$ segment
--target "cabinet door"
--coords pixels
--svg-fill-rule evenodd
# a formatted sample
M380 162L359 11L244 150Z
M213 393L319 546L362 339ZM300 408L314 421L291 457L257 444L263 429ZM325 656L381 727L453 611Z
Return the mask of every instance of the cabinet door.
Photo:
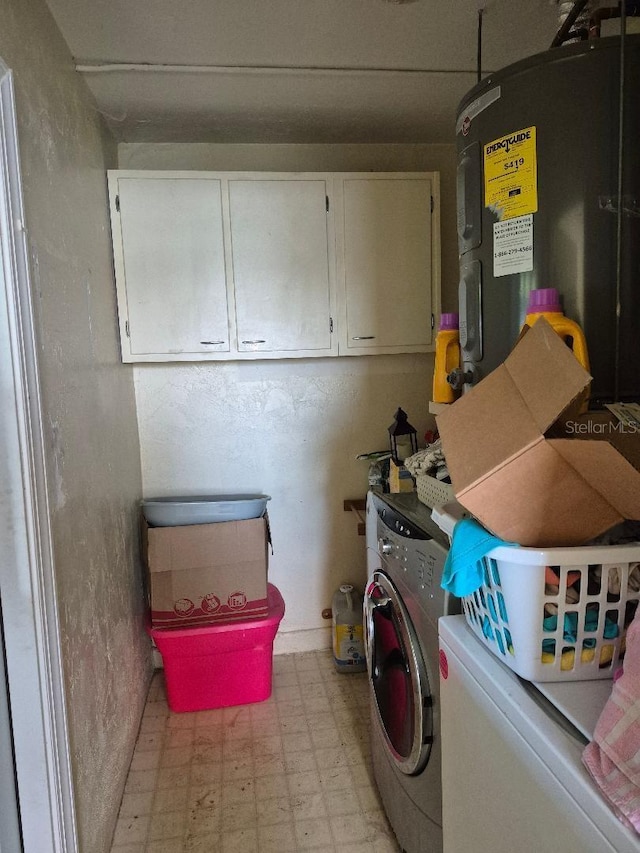
M386 174L346 176L340 181L341 227L339 231L339 263L342 299L340 354L355 354L385 352L415 352L431 350L433 345L432 314L435 309L434 290L437 285L438 261L435 223L432 217L432 198L437 199L432 175Z
M319 356L332 354L331 281L328 234L327 187L324 178L238 179L228 180L231 246L237 333L238 352L283 356Z
M220 180L176 177L125 177L121 175L111 182L114 249L121 329L123 361L146 361L200 359L205 354L229 351L229 337Z

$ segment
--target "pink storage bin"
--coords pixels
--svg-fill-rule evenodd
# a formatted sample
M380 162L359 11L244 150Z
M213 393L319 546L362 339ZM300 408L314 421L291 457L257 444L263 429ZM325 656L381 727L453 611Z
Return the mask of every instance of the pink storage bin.
M208 626L177 629L147 629L163 658L168 704L173 712L187 712L260 702L270 697L272 689L272 672L273 642L285 610L284 601L278 589L273 584L268 584L268 612L265 617Z

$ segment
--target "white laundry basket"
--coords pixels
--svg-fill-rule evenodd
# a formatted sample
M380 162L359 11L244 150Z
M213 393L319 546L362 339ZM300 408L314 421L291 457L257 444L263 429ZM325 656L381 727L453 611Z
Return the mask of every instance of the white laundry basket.
M626 629L634 617L640 598L640 544L614 546L568 547L548 549L497 547L483 559L483 583L476 592L462 598L463 611L470 627L483 643L510 668L527 680L542 682L587 680L611 678L624 654ZM433 519L451 536L456 519L434 510Z

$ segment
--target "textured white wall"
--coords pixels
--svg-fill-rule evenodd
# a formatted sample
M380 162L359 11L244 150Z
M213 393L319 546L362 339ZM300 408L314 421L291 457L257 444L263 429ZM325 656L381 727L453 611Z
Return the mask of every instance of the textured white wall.
M224 364L141 366L136 369L136 388L145 496L223 492L260 492L273 496L269 506L273 543L269 577L282 591L288 609L281 632L323 628L321 609L330 606L332 592L342 582L349 581L364 586L366 563L363 537L357 535L355 516L343 511L343 500L366 495L368 463L356 460L357 454L388 447L387 428L400 404L422 436L429 420L427 412L433 361L429 354L332 359ZM297 637L286 648L301 648L318 637Z
M367 464L356 460L357 454L388 447L388 428L399 405L405 409L421 437L433 423L428 413L434 357L424 354L251 362L136 366L135 381L145 496L255 491L272 495L269 507L274 547L269 577L281 589L288 607L275 650L301 649L329 641L321 610L330 605L333 591L344 580L364 585L366 574L364 537L357 536L355 516L343 511L343 499L365 496L367 488ZM455 242L454 184L454 146L258 146L195 145L120 145L119 168L170 168L288 170L438 170L442 178L443 304L446 311L456 307L457 253Z
M83 853L107 853L150 679L149 643L143 631L143 604L137 548L137 502L142 491L132 370L120 364L104 170L115 162L115 147L107 140L90 96L76 72L69 52L42 0L3 0L0 31L0 55L14 74L38 353L44 411L43 418L56 578L80 848Z

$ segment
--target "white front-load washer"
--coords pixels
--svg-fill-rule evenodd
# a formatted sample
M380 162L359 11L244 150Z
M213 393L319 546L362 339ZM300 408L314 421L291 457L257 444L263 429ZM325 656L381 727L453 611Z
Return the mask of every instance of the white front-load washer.
M414 493L394 495L369 492L367 499L366 532L369 576L365 598L365 630L371 709L371 744L374 774L384 807L399 843L406 853L442 853L441 751L437 620L439 616L460 612L459 602L441 589L440 582L449 541L431 519L429 509L418 501Z

